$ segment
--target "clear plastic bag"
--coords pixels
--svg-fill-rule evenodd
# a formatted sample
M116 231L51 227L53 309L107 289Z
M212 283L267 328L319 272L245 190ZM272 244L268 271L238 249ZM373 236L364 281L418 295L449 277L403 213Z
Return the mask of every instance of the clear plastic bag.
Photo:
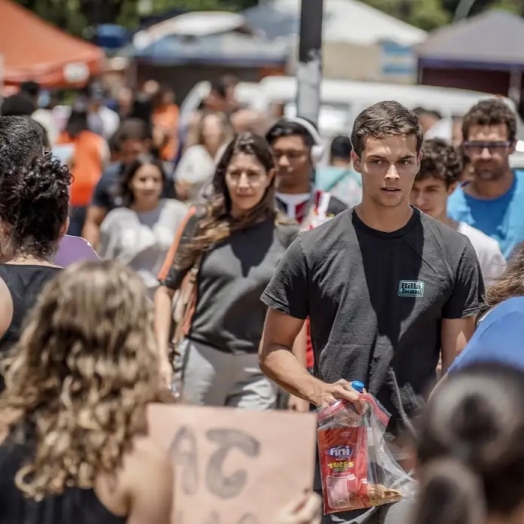
M363 414L358 414L352 404L345 401L338 401L325 408L318 409L318 442L325 514L362 509L400 501L413 496L416 485L412 477L406 473L394 459L384 440L385 431L389 421L390 415L371 394L363 393L360 397L364 405Z

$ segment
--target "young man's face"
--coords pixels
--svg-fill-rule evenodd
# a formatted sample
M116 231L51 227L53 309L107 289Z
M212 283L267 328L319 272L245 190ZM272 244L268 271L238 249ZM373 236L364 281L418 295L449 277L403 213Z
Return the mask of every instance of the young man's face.
M465 154L469 157L475 178L488 181L494 181L498 180L506 173L509 168L509 156L515 151L515 144L509 142L508 137L508 130L506 124L498 124L494 125L472 125L468 131L467 139L463 145Z
M426 214L437 220L441 220L447 216L447 202L448 198L455 188L457 184L455 183L448 187L443 179L431 176L427 176L420 180L415 180L410 196L410 202L412 206L416 207Z
M292 188L297 185L308 183L311 176L312 167L310 155L310 149L306 144L301 136L297 135L278 137L274 142L272 147L275 158L277 171L277 179L279 189Z
M409 198L415 177L419 170L421 156L417 149L417 140L415 135L397 135L379 139L369 137L364 140L364 147L360 159L354 151L352 155L354 169L362 175L362 181L363 201L369 199L379 206L384 207L395 207L409 204Z

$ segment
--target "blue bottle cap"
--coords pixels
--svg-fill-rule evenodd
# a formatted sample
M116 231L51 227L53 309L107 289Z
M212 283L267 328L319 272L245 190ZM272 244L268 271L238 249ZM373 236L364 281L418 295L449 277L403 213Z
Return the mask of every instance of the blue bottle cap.
M353 381L351 384L352 388L357 391L357 392L362 393L365 387L364 383L363 383L359 381Z

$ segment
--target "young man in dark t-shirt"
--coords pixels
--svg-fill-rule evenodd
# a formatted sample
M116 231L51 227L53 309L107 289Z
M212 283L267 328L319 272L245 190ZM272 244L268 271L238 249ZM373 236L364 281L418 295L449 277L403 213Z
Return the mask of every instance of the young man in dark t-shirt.
M441 355L444 373L474 332L474 318L484 289L477 256L467 238L414 209L409 204L410 192L420 164L423 134L416 115L396 102L381 102L363 111L356 120L352 135L354 168L362 175L363 198L361 204L311 231L303 233L292 243L261 299L269 308L260 350L260 361L263 371L286 390L318 407L327 405L337 399L345 399L360 407L358 396L349 383L355 380L362 381L369 392L376 396L392 415L389 431L393 436L405 425L435 381L435 371ZM308 373L291 352L294 340L308 316L311 323L311 334L315 358L314 376ZM367 523L402 521L402 503L375 509ZM323 523L350 522L360 513L348 512L324 517Z

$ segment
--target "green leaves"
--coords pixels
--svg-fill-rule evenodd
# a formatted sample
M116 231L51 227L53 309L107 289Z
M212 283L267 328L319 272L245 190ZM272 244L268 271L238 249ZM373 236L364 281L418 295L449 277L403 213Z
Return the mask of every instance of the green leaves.
M134 29L140 21L139 0L15 0L57 26L74 34L82 35L86 28L97 23L116 23ZM450 23L460 0L361 0L365 3L417 27L430 31L436 28ZM183 8L189 10L213 10L240 11L257 4L257 0L148 0L145 4L152 14L159 14L175 8ZM471 10L471 15L476 14L486 9L497 8L524 15L524 0L477 0Z

